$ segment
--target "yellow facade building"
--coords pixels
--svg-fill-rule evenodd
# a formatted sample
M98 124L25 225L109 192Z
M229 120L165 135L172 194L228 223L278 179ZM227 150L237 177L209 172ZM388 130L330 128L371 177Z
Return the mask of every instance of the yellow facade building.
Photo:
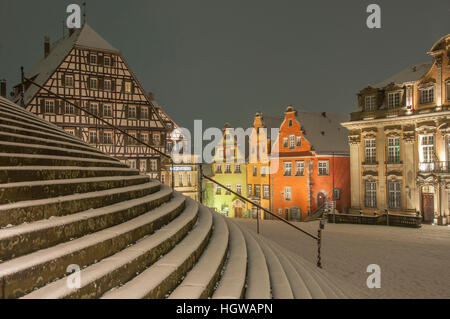
M435 43L428 53L432 59L428 62L412 66L381 83L364 89L358 93L358 110L351 114L351 121L343 124L350 132L349 137L351 160L351 202L352 210L370 213L377 212L383 213L386 209L390 214L421 214L424 223L448 224L449 215L450 185L450 33Z

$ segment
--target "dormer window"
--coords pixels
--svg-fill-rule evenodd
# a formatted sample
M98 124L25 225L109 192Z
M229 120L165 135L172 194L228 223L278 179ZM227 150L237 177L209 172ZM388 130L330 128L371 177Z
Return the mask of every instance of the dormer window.
M388 93L388 108L395 108L400 107L400 99L401 93L399 92L391 92L393 93Z
M430 104L434 103L434 86L430 86L430 87L419 89L419 94L420 104Z
M365 111L372 111L376 110L376 96L366 96L365 99Z

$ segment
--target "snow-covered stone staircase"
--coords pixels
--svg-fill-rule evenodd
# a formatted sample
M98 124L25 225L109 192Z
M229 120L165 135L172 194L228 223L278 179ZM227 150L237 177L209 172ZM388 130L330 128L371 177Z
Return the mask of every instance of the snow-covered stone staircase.
M338 286L316 267L272 242L242 228L231 220L227 219L194 201L134 170L1 97L0 99L0 298L197 298L342 298L346 296ZM74 289L67 283L71 274L68 270L69 265L77 265L80 269L81 287Z

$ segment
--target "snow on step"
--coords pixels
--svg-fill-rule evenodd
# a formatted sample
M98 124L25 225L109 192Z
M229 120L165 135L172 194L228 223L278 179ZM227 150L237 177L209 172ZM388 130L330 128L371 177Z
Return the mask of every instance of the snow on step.
M163 225L168 223L181 213L183 201L172 201L165 204L133 219L115 226L87 235L83 237L32 253L0 264L0 281L3 285L4 298L17 298L29 293L32 289L41 287L51 281L67 274L66 267L71 264L76 264L82 267L114 254L140 239L150 234Z
M148 190L152 193L160 189L160 183L153 180L152 182L131 186L121 188L117 188L100 191L78 194L64 196L44 199L24 201L8 204L0 205L0 227L10 224L14 221L18 223L22 223L51 217L57 215L53 214L48 208L55 204L58 208L58 213L61 215L74 213L80 211L75 208L71 211L67 210L65 212L62 208L64 204L68 205L77 202L87 203L88 200L101 199L115 195L130 193L134 193L143 190ZM32 211L37 219L31 219L30 217Z
M242 231L246 241L248 258L247 278L246 299L272 299L271 292L269 272L264 254L261 248L254 238L246 230L239 226Z
M278 247L274 246L272 241L261 238L268 246L272 248L272 250L276 255L281 264L282 265L292 290L293 296L296 299L311 299L312 297L309 291L307 286L295 269L292 263L286 256Z
M229 232L227 224L224 217L214 212L213 217L214 229L207 247L198 261L191 271L187 275L177 288L170 294L169 299L204 299L210 296L221 272L227 253L229 238Z
M78 157L74 157L54 155L34 154L12 153L0 153L0 159L3 158L9 160L13 159L16 163L18 159L27 160L31 162L34 160L39 160L58 161L63 162L62 166L68 165L67 163L77 162L77 164L92 163L93 165L102 163L103 164L108 164L112 167L119 167L126 168L127 166L116 160L112 158L106 159L98 159Z
M252 237L257 241L261 248L265 256L269 273L270 281L272 292L272 297L275 299L293 299L293 295L288 278L286 275L282 266L276 255L268 245L256 234L250 233Z
M144 197L115 204L70 215L43 220L10 228L0 229L0 259L4 260L18 255L22 255L40 249L48 247L66 240L79 237L86 233L90 233L116 224L128 215L127 211L143 204L157 202L169 197L173 193L169 187L163 186L159 192Z
M200 206L198 222L191 232L174 248L166 255L146 270L124 285L108 292L101 298L108 299L124 299L163 298L170 291L175 288L179 281L193 265L199 257L207 243L212 230L212 224L213 220L211 211L204 206Z
M229 251L229 255L225 265L225 270L219 283L212 297L214 299L242 299L245 289L245 285L247 269L247 251L245 239L242 232L236 224L229 219L226 219L230 234Z
M179 193L175 193L173 200L167 204L166 208L174 209L186 200L186 205L182 213L172 221L158 230L152 235L139 241L135 244L80 271L81 285L80 289L71 289L67 287L67 278L63 278L31 293L23 297L25 299L50 299L73 298L98 298L106 291L127 281L136 276L136 272L141 272L155 261L162 254L166 253L183 238L186 234L193 226L196 220L199 206L197 202L186 198Z

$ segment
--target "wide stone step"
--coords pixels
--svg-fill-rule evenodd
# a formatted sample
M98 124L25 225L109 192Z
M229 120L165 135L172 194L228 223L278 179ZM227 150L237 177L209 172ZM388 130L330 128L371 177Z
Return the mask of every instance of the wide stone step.
M25 124L21 122L11 119L7 119L0 117L0 131L8 133L23 135L31 136L45 139L49 140L49 139L60 142L65 142L80 146L81 147L88 147L88 144L85 143L80 139L72 135L65 132L56 132L53 130L43 128L37 125L29 124Z
M125 222L161 205L169 200L172 194L172 190L167 187L162 187L160 191L148 196L128 201L123 203L119 203L70 215L43 220L10 228L5 228L0 230L0 260L6 260L42 249L110 227Z
M293 296L296 299L311 299L312 297L309 291L307 286L301 277L297 272L294 266L285 253L284 253L269 240L262 238L266 243L272 250L276 255L282 266L286 275L292 290Z
M101 166L99 167L127 168L128 166L112 158L102 160L100 159L85 158L79 157L60 156L32 154L14 153L8 153L0 152L0 167L7 166L69 166L92 167Z
M94 209L122 202L140 198L154 193L160 190L161 186L160 182L152 181L153 182L121 188L81 194L76 194L53 198L36 200L25 201L11 204L0 205L0 228L10 225L19 225L23 223L28 223L51 218L52 217L69 215L91 209Z
M122 286L111 290L101 297L105 299L162 299L177 286L182 277L193 267L203 251L209 240L212 229L212 214L210 210L204 206L200 206L199 213L199 217L196 225L190 233L173 249L150 267L130 281Z
M293 295L291 287L287 276L277 256L271 248L265 242L261 237L255 234L250 233L253 237L258 243L264 253L269 273L272 296L275 299L293 299Z
M9 166L9 167L0 167L0 184L31 181L61 180L68 179L91 178L97 177L120 176L131 176L140 175L138 170L126 168L96 167L58 166Z
M69 265L77 265L81 268L91 265L126 248L141 239L153 233L164 225L168 224L183 211L185 202L179 200L172 203L168 203L145 213L136 218L120 224L62 244L45 249L11 260L0 265L0 281L2 298L18 298L68 274L67 269Z
M246 241L248 262L247 273L247 286L245 296L246 299L271 299L272 297L271 293L270 278L265 256L261 248L257 242L249 232L239 226L242 231Z
M223 217L217 213L213 213L213 219L214 229L207 247L196 264L174 291L170 294L169 299L205 299L211 296L217 282L221 274L223 265L227 256L227 251L229 239L229 232L227 224Z
M136 175L134 176L121 176L99 177L74 179L39 181L20 182L16 183L0 184L0 205L3 204L13 203L21 201L42 199L73 194L80 194L85 193L125 187L146 183L150 181L150 177L145 175Z
M143 271L156 261L160 256L165 254L181 241L192 228L197 220L199 206L197 202L186 198L176 192L173 200L165 205L172 205L174 210L178 206L180 201L186 200L186 206L182 213L171 222L155 232L154 234L143 238L133 245L117 253L81 270L80 274L81 282L81 287L78 289L72 289L67 287L67 278L65 277L50 284L23 297L26 299L45 299L80 298L84 299L89 298L98 298L106 292L114 287L119 286L127 282ZM138 218L144 219L144 216Z
M93 150L89 151L80 150L50 146L48 146L41 144L29 144L24 141L23 143L11 142L2 141L0 135L0 150L4 153L17 153L39 155L50 155L70 157L76 157L96 159L105 160L111 160L111 157L104 154L99 153Z
M229 250L228 258L224 267L225 269L222 276L212 297L214 299L240 299L244 297L247 269L247 251L245 239L242 232L236 224L229 219L226 219L230 233Z

